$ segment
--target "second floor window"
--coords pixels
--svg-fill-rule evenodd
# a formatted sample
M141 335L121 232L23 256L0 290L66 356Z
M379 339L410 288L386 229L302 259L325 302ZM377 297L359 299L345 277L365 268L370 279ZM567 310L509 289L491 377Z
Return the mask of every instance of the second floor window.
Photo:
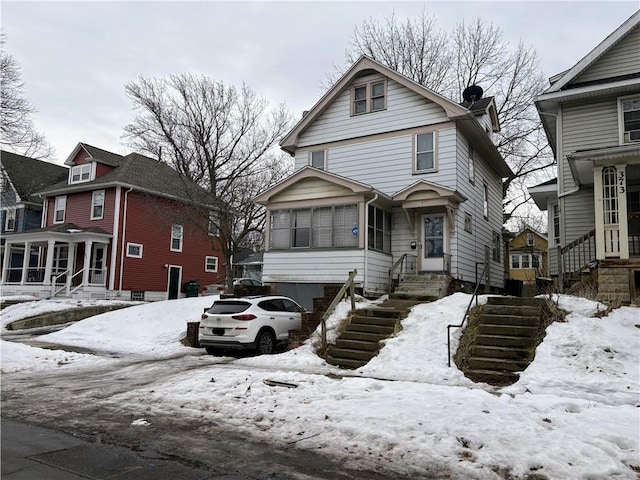
M552 214L553 232L554 246L560 245L560 219L559 206L557 203L552 205Z
M16 222L16 209L14 208L10 208L6 210L5 223L5 231L9 232L15 230Z
M640 97L635 97L631 98L626 98L621 100L621 122L623 138L622 143L640 142Z
M54 223L63 223L65 220L66 200L66 196L60 196L55 198L54 219Z
M208 228L208 234L212 236L216 236L220 235L219 222L219 218L216 211L212 211L209 213Z
M434 132L426 132L428 133L418 134L415 137L415 170L418 172L431 171L435 171L435 143Z
M500 233L494 231L492 234L493 239L492 246L491 256L493 261L499 262L501 258L501 253L500 255L501 247L501 237Z
M104 210L105 190L99 190L92 193L92 203L91 218L92 220L99 219L103 219Z
M375 81L370 83L358 85L352 88L351 95L351 112L352 116L384 110L386 107L386 81Z
M475 155L473 147L470 144L468 147L468 171L469 181L474 184L475 178Z
M183 243L183 229L182 225L173 225L171 229L171 245L170 250L172 251L181 252Z
M325 150L321 150L317 151L314 151L310 153L311 161L311 166L323 170L325 170Z
M488 220L489 216L489 193L487 183L483 184L483 214L484 218Z
M72 167L70 173L70 183L80 183L89 181L91 178L91 163L85 164Z

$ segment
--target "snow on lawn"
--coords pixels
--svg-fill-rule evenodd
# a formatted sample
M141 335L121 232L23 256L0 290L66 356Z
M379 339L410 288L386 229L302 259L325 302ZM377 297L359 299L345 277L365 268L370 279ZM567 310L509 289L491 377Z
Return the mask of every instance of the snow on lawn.
M83 364L95 364L105 362L108 360L93 355L55 350L36 348L23 344L5 341L0 341L0 353L1 359L0 372L4 374L28 370L32 371L37 370L44 370L62 367L80 362Z
M89 347L98 351L105 351L114 353L148 355L156 357L162 357L178 353L191 353L200 351L182 345L180 341L186 334L187 322L199 321L205 307L209 307L218 296L205 296L175 300L149 303L104 313L76 323L62 330L41 336L39 340L68 346Z
M500 389L469 382L455 366L447 367L446 325L459 323L471 296L459 293L432 303L416 306L404 321L401 333L387 341L380 354L367 365L355 371L340 370L327 364L313 352L319 341L317 332L302 347L277 355L236 359L198 355L192 359L204 368L192 369L187 377L182 371L157 383L112 397L111 401L128 406L153 424L153 415L189 415L282 444L318 450L355 466L389 468L414 478L432 471L441 477L490 479L499 478L526 478L535 474L547 479L634 479L640 464L640 309L623 306L600 319L595 314L605 306L575 297L559 296L559 306L569 312L565 321L551 324L534 360L516 384ZM203 308L211 304L213 297L201 297L142 305L100 315L39 339L44 341L160 357L180 352L203 352L179 345L188 321L197 321ZM346 315L349 303L344 301L328 322L329 338L335 338L339 317ZM262 382L267 379L297 384L297 388L271 387ZM28 364L34 360L18 348L9 352ZM452 329L452 352L457 346L460 330ZM8 355L3 351L3 368ZM359 308L372 302L359 302Z

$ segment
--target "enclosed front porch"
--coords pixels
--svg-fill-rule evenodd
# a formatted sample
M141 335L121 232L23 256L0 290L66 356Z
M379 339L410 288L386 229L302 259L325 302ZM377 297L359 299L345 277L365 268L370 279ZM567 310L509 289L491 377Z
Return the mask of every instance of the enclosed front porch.
M41 298L60 296L71 296L79 291L93 297L105 296L107 288L109 248L112 236L96 229L82 229L72 225L63 225L51 228L10 235L6 235L2 255L2 265L0 285L4 296L11 295L31 295Z

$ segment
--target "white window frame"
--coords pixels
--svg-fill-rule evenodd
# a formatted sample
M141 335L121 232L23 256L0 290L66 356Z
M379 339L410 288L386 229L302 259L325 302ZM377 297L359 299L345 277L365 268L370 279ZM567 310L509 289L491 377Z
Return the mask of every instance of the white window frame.
M91 213L91 220L98 220L103 219L104 215L105 193L105 189L101 190L96 190L92 192ZM102 195L101 203L99 204L96 203L96 198L98 195ZM95 215L95 211L98 206L100 209L100 215L98 216Z
M212 273L218 272L218 268L219 262L218 257L214 256L206 256L205 259L205 272ZM213 260L215 264L214 266L210 266L209 262Z
M387 83L386 79L370 80L369 82L356 84L351 87L350 108L351 116L357 116L387 110L387 100L388 96ZM383 84L383 94L374 97L373 92L373 85ZM383 98L383 107L375 109L373 108L374 98ZM356 89L365 88L365 98L356 100ZM356 102L362 102L365 101L365 107L364 111L356 113Z
M471 144L468 144L468 172L469 182L473 184L475 183L475 152Z
M174 224L171 228L171 234L170 251L177 252L182 252L183 246L184 229L182 225ZM175 239L179 241L179 246L174 248L174 243ZM179 235L175 234L179 231Z
M489 190L487 182L483 182L483 216L485 220L489 220Z
M67 198L65 194L61 196L56 196L54 199L54 204L53 223L56 224L64 223L66 216L66 200ZM58 213L61 212L61 219L58 219Z
M464 230L469 233L473 233L473 218L471 214L465 212L464 217Z
M537 253L528 254L524 253L514 253L510 255L510 268L516 270L534 270L542 268L542 263L543 259L541 254ZM534 260L537 260L537 265L538 266L534 265ZM517 260L517 267L515 264L514 260ZM525 259L527 265L525 267Z
M127 242L127 246L126 255L127 257L136 258L142 258L143 254L143 246L144 245L135 243ZM133 248L139 248L139 252L138 254L132 253L131 249Z
M419 132L413 135L413 145L412 149L413 153L413 173L416 174L428 173L437 172L438 167L437 148L437 135L436 131L430 131ZM418 153L428 153L433 152L433 165L431 168L423 169L418 169ZM431 133L432 137L432 150L428 151L418 152L418 137L422 135L426 135Z
M309 154L309 165L313 167L317 168L321 170L326 170L327 168L327 151L325 150L316 150L314 151L310 151ZM322 154L322 164L321 166L317 165L314 164L314 155L316 155L317 154Z
M535 244L535 235L531 232L526 232L526 245L529 246L534 246Z
M209 211L208 226L208 235L211 236L219 236L220 234L220 230L217 224L218 222L218 217L217 212L213 211Z
M69 184L85 183L92 180L93 174L93 167L92 163L85 163L87 164L77 165L70 168L69 175Z
M557 246L560 245L560 208L559 203L555 202L556 203L549 203L550 207L549 209L551 213L551 230L553 241L553 246ZM557 226L556 223L556 218L557 220Z
M5 232L12 232L16 230L16 224L17 212L16 208L12 207L6 210L5 217L5 223L4 228Z
M638 138L632 140L625 129L624 120L624 103L629 101L638 102L640 111L640 96L636 95L627 96L618 98L618 108L619 130L619 139L620 145L629 144L640 142L640 130L637 131ZM635 132L637 130L632 130Z

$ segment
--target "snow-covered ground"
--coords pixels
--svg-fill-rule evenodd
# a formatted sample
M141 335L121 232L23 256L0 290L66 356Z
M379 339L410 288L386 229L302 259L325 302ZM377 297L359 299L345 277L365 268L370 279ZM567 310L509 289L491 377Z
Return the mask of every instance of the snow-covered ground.
M403 331L388 341L377 357L360 369L345 372L329 365L314 353L317 335L298 348L282 354L236 359L203 355L203 350L181 346L180 340L186 333L186 322L198 320L202 311L215 297L201 297L139 305L89 318L37 340L65 345L88 347L119 354L123 359L139 356L158 359L181 354L203 368L191 369L189 375L177 374L111 399L154 414L187 415L230 427L269 441L323 451L356 466L365 459L368 464L410 475L433 470L451 473L452 478L526 478L535 474L547 479L637 479L640 466L640 309L632 307L617 308L604 318L595 315L605 307L594 302L569 296L559 296L559 307L569 312L565 322L551 324L533 362L515 385L499 389L467 380L455 366L447 367L446 325L459 322L471 297L460 292L433 303L416 306L403 322ZM121 362L117 359L38 348L2 341L2 374L47 369L59 371L97 362ZM2 311L2 326L46 307L51 301L39 301L32 304L11 306ZM329 337L350 306L345 301L329 320ZM265 379L294 383L296 388L267 386ZM453 344L456 348L460 331L453 333Z

